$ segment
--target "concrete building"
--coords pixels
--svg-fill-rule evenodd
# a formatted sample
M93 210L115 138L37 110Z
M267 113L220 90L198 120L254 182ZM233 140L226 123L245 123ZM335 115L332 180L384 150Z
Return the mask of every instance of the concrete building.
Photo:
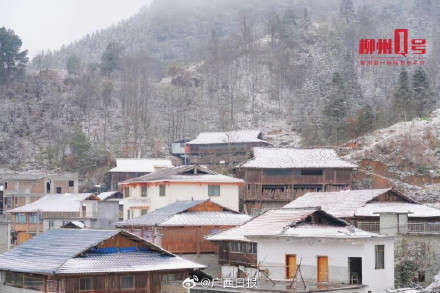
M66 173L64 174L27 174L7 175L1 178L0 183L3 183L3 212L26 205L35 201L47 194L78 193L78 173Z
M239 187L243 185L243 180L219 174L206 168L193 165L188 165L160 170L144 176L124 181L119 184L123 191L124 195L124 220L134 218L168 205L179 200L204 200L211 199L211 201L232 210L239 211Z

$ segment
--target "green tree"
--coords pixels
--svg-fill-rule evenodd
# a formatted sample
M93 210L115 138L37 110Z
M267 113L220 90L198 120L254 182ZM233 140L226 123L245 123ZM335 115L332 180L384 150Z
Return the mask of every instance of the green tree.
M91 146L89 139L83 132L81 128L77 127L74 132L71 141L72 166L75 169L79 170L83 170L88 169L89 165Z
M435 108L436 104L435 96L434 95L430 88L429 81L426 73L422 67L418 67L415 71L413 77L413 88L414 94L413 92L414 101L416 105L416 114L418 117L422 117L430 113Z
M412 112L413 106L413 96L412 91L410 87L409 79L407 71L403 67L399 76L398 84L398 88L394 95L394 105L395 117L397 121L402 120L407 121L413 118Z
M66 63L66 69L69 74L74 74L76 75L80 73L81 69L81 60L78 56L74 55L71 55L68 59Z
M345 135L346 121L348 109L346 94L346 90L344 86L344 82L341 76L338 72L334 72L332 80L332 86L330 94L326 105L324 109L324 115L326 119L326 127L328 130L330 143L338 145L343 140Z
M111 73L116 70L121 68L121 54L123 49L119 44L112 42L107 45L107 46L101 57L101 61L100 66L101 68L101 72L109 77L110 77Z
M21 51L22 42L20 38L11 30L1 27L0 30L0 84L4 84L10 81L23 74L25 70L26 64L28 61L27 50Z

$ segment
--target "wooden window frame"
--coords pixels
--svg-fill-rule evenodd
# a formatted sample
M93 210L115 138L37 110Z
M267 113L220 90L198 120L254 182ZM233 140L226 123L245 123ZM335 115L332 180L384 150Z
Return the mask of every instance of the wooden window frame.
M93 290L93 282L92 278L79 278L78 283L79 281L79 285L78 290L81 291L89 291ZM81 288L81 280L90 280L90 288L82 289Z
M131 290L135 289L135 276L133 275L127 275L125 276L121 276L120 279L120 286L121 290ZM131 278L132 280L132 285L134 286L130 287L126 287L128 288L123 287L123 278Z

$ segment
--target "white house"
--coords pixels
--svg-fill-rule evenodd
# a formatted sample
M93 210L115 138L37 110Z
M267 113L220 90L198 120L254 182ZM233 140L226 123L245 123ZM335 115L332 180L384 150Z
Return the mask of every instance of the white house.
M134 218L168 205L179 200L203 200L210 199L214 202L227 208L235 211L239 211L239 187L245 184L243 180L219 174L206 168L192 165L188 165L160 170L137 178L127 180L119 183L124 193L124 220Z
M246 256L249 260L251 251L257 254L253 266L260 270L259 278L269 278L274 281L283 281L295 279L294 285L301 287L301 282L300 272L306 284L325 284L330 288L345 284L349 287L356 286L356 292L380 292L394 288L394 239L354 228L344 221L328 214L318 208L270 210L239 227L224 231L218 234L208 237L209 240L219 241L219 255L232 262L237 262L240 256ZM245 271L242 267L225 264L221 271L224 276L236 277L238 269L252 274L251 263ZM255 249L251 243L256 243Z

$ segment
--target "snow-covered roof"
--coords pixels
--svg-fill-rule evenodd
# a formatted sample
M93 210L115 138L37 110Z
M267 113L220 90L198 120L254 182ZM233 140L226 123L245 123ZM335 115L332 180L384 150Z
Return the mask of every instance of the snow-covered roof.
M117 195L117 198L121 198L122 200L122 193L118 191L110 191L108 192L103 192L97 195L97 197L101 200L105 200L115 195Z
M250 241L246 236L255 235L281 235L286 229L299 223L306 219L307 217L316 212L326 214L326 213L315 208L297 209L287 209L270 210L252 219L241 226L229 229L207 237L208 240L215 240ZM342 220L336 218L332 218L341 225L345 226L347 223ZM328 215L329 217L333 216Z
M133 158L117 158L116 161L117 166L113 168L109 171L107 171L111 173L116 172L140 172L149 173L165 168L169 168L173 167L171 160L167 159L147 159L143 158L139 159Z
M90 198L94 193L82 193L74 194L66 193L64 194L48 194L34 202L21 207L20 207L7 211L9 213L16 213L37 212L35 211L44 212L80 212L82 208L82 201Z
M291 148L269 148L255 147L253 150L253 158L240 165L239 167L248 168L356 168L356 165L339 158L335 150L328 148L315 148L311 149Z
M196 200L178 201L147 214L128 220L115 223L116 227L139 226L205 226L209 225L222 226L229 226L240 225L252 218L251 217L225 208L221 211L211 212L213 211L207 211L189 212L188 210L198 205L210 201L209 199L207 200Z
M251 216L243 214L233 213L235 212L226 211L206 212L202 211L200 212L194 212L182 213L174 215L160 224L160 226L233 226L240 225L251 219Z
M238 130L240 131L218 132L210 132L200 133L197 138L193 140L188 142L187 144L217 144L238 143L261 142L266 142L261 139L261 130Z
M0 270L46 274L52 275L74 273L78 274L96 272L151 271L190 268L204 268L205 266L183 259L157 246L126 231L106 230L60 229L52 229L33 238L0 256ZM96 249L97 245L118 234L120 234L136 242L139 249L132 250L128 249L113 253L109 252L103 253Z
M62 226L62 228L67 228L76 227L80 229L84 229L85 228L85 224L83 222L77 221L71 221Z
M121 185L133 183L163 182L191 182L224 183L244 183L243 180L228 176L222 175L206 168L200 166L190 165L185 165L177 167L160 170L137 178L129 179L119 183Z
M354 227L347 228L348 226L344 227L340 227L321 225L316 225L304 224L300 225L286 229L282 234L277 236L300 237L298 238L307 237L330 238L360 238L379 237L379 235L374 233L367 232ZM254 237L258 235L257 233Z
M336 217L347 218L357 216L380 216L373 213L376 212L406 212L410 209L418 214L429 211L425 217L438 216L440 211L436 209L424 206L406 197L393 189L370 189L366 190L353 190L334 192L309 192L299 198L284 206L284 208L296 208L315 207L320 206L323 210ZM385 203L373 202L377 197L390 191L394 195L401 198L403 202L387 202ZM409 217L415 217L414 214L410 214Z
M379 202L374 203L370 203L356 210L355 215L361 217L363 216L368 217L372 217L376 216L379 217L379 213L403 213L407 212L409 213L408 217L424 218L425 217L440 217L440 209L435 208L427 206L422 204L408 203L393 203L385 202L387 203Z

